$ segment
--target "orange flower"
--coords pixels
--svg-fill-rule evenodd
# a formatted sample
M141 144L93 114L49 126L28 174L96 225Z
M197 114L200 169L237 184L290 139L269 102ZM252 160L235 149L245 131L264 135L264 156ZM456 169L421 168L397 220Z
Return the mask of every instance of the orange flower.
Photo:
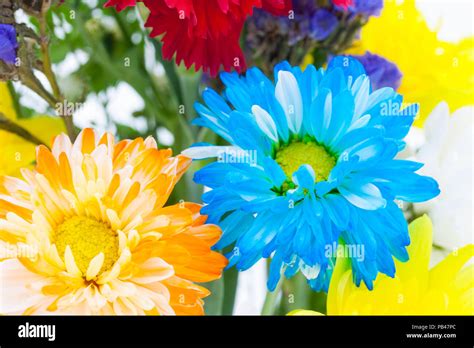
M92 129L84 129L73 145L65 134L57 136L53 142L51 151L44 146L37 147L37 165L35 171L22 169L24 180L0 176L0 273L3 291L0 301L0 312L6 314L158 314L163 315L180 314L203 315L203 298L209 295L209 291L193 282L206 282L219 278L227 262L223 256L209 248L220 238L221 232L217 226L205 224L206 217L199 214L200 206L191 202L163 207L174 186L192 161L184 156L171 157L171 150L158 150L154 138L127 140L115 143L112 135L106 133L99 140Z

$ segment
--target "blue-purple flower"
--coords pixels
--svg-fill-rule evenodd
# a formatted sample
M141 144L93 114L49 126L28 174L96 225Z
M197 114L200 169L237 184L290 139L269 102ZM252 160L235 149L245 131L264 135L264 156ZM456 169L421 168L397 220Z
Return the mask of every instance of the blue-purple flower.
M18 44L16 36L16 30L14 26L9 24L0 24L0 59L6 63L10 64L14 64L16 60L17 54Z
M368 16L376 16L380 15L380 12L383 7L383 0L332 0L332 2L336 8L351 12L357 14Z
M396 90L399 88L401 82L402 76L401 72L396 65L383 57L366 51L365 55L353 56L361 62L370 78L373 89L378 89L384 87L390 87Z
M321 2L312 0L292 0L293 9L288 16L275 17L261 10L255 10L254 16L247 21L247 26L245 42L247 56L270 74L273 66L282 60L286 60L295 65L301 64L305 55L315 53L318 59L317 64L325 63L328 56L341 53L351 46L361 28L367 21L370 16L378 15L383 5L382 0L357 1L345 1L343 5L330 1Z
M308 35L315 40L323 40L327 38L335 29L338 25L339 22L337 17L330 11L326 9L322 8L315 11L313 15L310 18L310 29Z
M368 17L371 16L379 16L381 11L383 7L383 0L354 0L354 5L349 7L350 8L348 9L357 14L363 15Z

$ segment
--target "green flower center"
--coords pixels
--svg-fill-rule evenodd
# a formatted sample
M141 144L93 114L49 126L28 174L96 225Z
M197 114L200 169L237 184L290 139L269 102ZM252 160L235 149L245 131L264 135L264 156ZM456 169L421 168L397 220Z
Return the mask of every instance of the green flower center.
M334 167L336 163L336 158L332 155L322 146L314 142L310 141L308 142L293 142L288 145L281 148L277 151L275 159L283 170L290 182L292 179L292 175L301 165L306 164L312 167L316 176L316 182L327 180L331 171Z
M104 254L104 261L100 272L104 272L110 269L118 258L118 234L114 231L106 224L91 218L80 216L76 216L64 221L56 230L53 241L56 245L59 254L62 258L68 244L74 256L76 264L81 271L85 274L91 260L101 252Z

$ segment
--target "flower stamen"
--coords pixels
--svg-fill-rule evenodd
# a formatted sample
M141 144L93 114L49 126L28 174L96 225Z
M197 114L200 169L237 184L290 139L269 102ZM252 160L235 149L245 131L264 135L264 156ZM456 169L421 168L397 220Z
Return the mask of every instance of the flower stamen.
M92 218L81 216L75 216L66 220L58 226L54 235L53 240L60 256L64 255L65 250L68 244L73 253L76 264L82 273L85 274L91 260L101 252L104 254L104 261L100 272L104 272L110 269L118 258L118 234L109 227L106 223L98 221Z
M290 144L279 149L276 154L275 159L282 169L290 181L294 172L302 165L306 164L312 167L316 176L316 182L327 180L331 171L334 167L336 163L336 158L329 153L324 147L312 141L306 142L301 142L297 141Z

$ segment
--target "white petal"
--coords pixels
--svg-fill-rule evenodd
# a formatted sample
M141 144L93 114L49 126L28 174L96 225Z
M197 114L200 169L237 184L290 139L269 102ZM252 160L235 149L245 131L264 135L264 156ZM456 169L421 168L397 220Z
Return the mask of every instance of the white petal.
M368 102L369 98L370 83L370 79L367 77L365 77L359 90L358 89L355 95L355 105L354 118L358 117L364 113L367 109Z
M277 128L275 123L273 119L267 111L262 108L258 105L254 105L252 108L252 112L260 129L272 140L275 142L278 142L278 137Z
M21 314L29 307L39 304L46 297L39 291L35 291L35 288L29 285L36 282L41 282L47 279L29 271L20 263L18 259L11 259L0 262L0 314Z
M339 190L344 197L351 203L355 206L362 209L367 210L376 210L385 207L386 201L383 197L380 191L376 186L371 183L367 183L356 187L351 187L347 188L344 186L340 186Z
M302 125L303 117L303 109L301 93L295 76L291 72L285 71L280 71L278 74L278 82L275 89L275 95L282 107L285 113L290 131L294 133L299 133Z
M306 265L305 263L301 261L300 263L300 267L301 271L305 276L308 279L316 279L318 276L321 270L321 266L318 264L311 266Z
M328 130L331 122L332 114L332 94L333 93L329 92L326 97L324 104L323 117L323 121L321 133L321 139L318 139L323 142L328 141L330 139L326 139L328 134Z
M237 151L238 149L237 147L227 146L194 146L196 147L191 147L181 152L183 155L192 159L203 159L207 158L218 157L222 154L230 150Z
M66 134L62 133L55 138L52 148L52 153L56 159L59 159L59 155L64 152L67 155L69 155L72 147L72 144L70 139Z
M131 303L128 299L124 297L119 297L113 304L113 309L116 315L137 315L137 309L135 305Z
M371 116L370 114L366 114L354 120L352 120L352 123L346 132L347 133L353 130L361 128L366 126L369 122L371 118Z

